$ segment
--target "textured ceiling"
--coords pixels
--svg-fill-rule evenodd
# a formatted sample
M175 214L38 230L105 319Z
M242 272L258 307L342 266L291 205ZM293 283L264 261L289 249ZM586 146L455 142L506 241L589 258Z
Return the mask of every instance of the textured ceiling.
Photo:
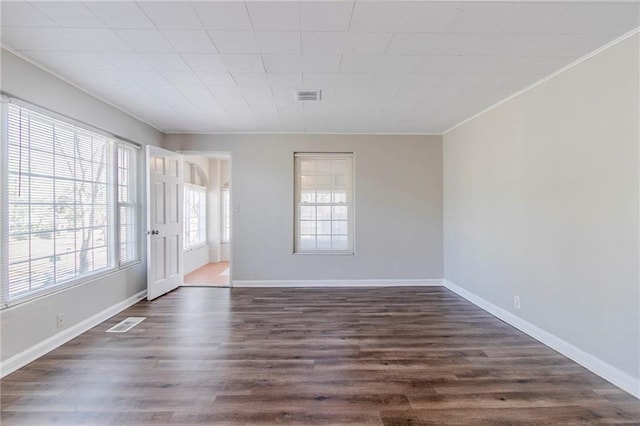
M166 132L281 132L438 133L639 26L640 12L638 2L500 2L404 1L166 2L91 1L87 2L2 2L2 44L81 87ZM294 89L319 89L323 90L321 102L301 102L294 100Z

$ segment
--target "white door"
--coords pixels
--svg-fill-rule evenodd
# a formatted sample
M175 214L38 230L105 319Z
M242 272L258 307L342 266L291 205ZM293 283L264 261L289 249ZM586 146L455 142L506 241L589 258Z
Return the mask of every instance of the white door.
M182 285L183 275L183 164L181 155L155 146L147 146L147 213L147 299L152 300Z

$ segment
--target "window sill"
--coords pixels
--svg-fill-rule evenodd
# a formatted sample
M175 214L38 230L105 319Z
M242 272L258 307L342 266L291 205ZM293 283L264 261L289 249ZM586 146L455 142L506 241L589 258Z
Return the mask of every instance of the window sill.
M326 256L324 255L333 256L354 256L356 252L334 252L320 251L316 251L314 252L294 252L293 255L296 256L306 256L315 255Z
M208 246L208 243L205 242L188 248L182 251L185 253L191 252Z
M142 260L136 260L134 261L130 261L117 268L106 269L90 274L84 276L56 286L44 288L33 293L17 297L8 301L4 302L0 310L4 311L51 295L72 289L109 276L123 271L131 267L141 264Z

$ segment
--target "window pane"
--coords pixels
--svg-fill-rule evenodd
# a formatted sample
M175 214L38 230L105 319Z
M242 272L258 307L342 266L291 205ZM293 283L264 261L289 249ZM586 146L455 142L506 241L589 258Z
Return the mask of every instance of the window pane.
M28 204L19 204L15 203L8 206L9 220L9 234L21 234L29 232L29 213L30 209Z
M55 221L57 230L71 229L75 229L75 224L76 206L73 204L56 204L55 209Z
M52 231L54 228L54 206L51 204L33 204L30 206L31 224L31 232L37 232Z
M314 221L301 221L300 224L300 233L303 235L312 235L316 233L316 222Z
M302 175L301 178L301 188L304 189L311 189L315 188L316 184L316 176Z
M316 238L317 237L313 236L302 235L300 238L300 243L299 248L302 250L308 250L315 249L316 247Z
M331 209L333 209L333 219L336 220L347 220L347 207L345 206L335 206Z
M320 203L330 203L331 201L331 191L329 190L321 190L317 191L317 202Z
M31 259L36 258L51 257L55 256L55 245L52 233L38 233L30 235L30 246L31 248L30 255Z
M119 232L119 243L120 241L119 253L120 263L130 262L138 259L137 242L137 224L135 190L135 150L129 147L123 145L119 145L117 154L118 168L117 178L118 182L119 223L120 227Z
M316 194L315 190L302 190L301 193L301 202L304 203L315 203L316 201Z
M317 234L320 235L330 235L331 233L331 221L320 221L318 222L317 223Z
M57 260L56 267L56 281L61 282L69 280L75 277L75 253L70 253L68 254L60 255Z
M328 175L330 176L332 171L331 168L331 161L323 160L318 160L317 163L317 174L320 175Z
M345 203L347 202L346 195L346 191L344 190L334 190L333 193L333 203Z
M318 206L317 209L317 218L320 220L330 220L331 218L331 206Z
M332 163L332 167L333 175L336 176L346 176L348 172L348 166L349 164L347 160L333 160Z
M301 206L300 209L300 219L305 220L315 220L316 218L316 207L314 206Z
M30 239L29 235L18 235L9 237L8 243L9 255L9 262L10 264L24 261L29 259L30 255Z
M345 235L347 234L347 222L345 221L333 221L332 224L332 234Z
M54 179L47 177L37 177L31 176L31 185L30 196L31 202L46 203L53 203L53 197Z
M316 186L319 188L330 188L332 183L332 178L329 174L325 176L318 176L316 179Z
M29 262L24 263L16 264L9 264L9 281L11 284L9 290L11 296L18 296L27 292L30 290L30 273Z
M8 254L10 277L8 287L9 299L29 294L30 292L51 287L102 269L113 267L114 235L112 224L117 222L114 199L117 175L112 174L115 142L103 136L14 104L9 104L7 108L8 129L8 195L7 211L9 225ZM131 151L130 160L135 154Z
M42 175L52 176L54 174L53 157L51 153L33 150L31 152L31 173Z
M55 202L59 203L74 204L74 190L75 186L72 180L66 180L57 179L55 182Z
M331 237L329 236L318 236L317 239L317 249L320 250L329 250L332 248L331 245Z
M73 231L60 231L55 233L55 250L57 254L71 253L75 251L75 235Z
M30 261L31 273L31 290L39 289L45 286L54 284L54 257L48 257Z
M306 175L315 175L316 173L316 161L312 160L301 160L300 162L300 166L301 174Z

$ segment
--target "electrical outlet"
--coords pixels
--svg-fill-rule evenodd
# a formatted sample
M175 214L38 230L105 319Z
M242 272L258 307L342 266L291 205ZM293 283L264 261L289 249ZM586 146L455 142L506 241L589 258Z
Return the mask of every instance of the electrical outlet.
M64 314L60 313L59 313L56 318L56 325L57 329L65 328L64 327Z
M514 298L514 306L516 309L520 309L521 305L520 302L520 297L517 295L515 295Z

